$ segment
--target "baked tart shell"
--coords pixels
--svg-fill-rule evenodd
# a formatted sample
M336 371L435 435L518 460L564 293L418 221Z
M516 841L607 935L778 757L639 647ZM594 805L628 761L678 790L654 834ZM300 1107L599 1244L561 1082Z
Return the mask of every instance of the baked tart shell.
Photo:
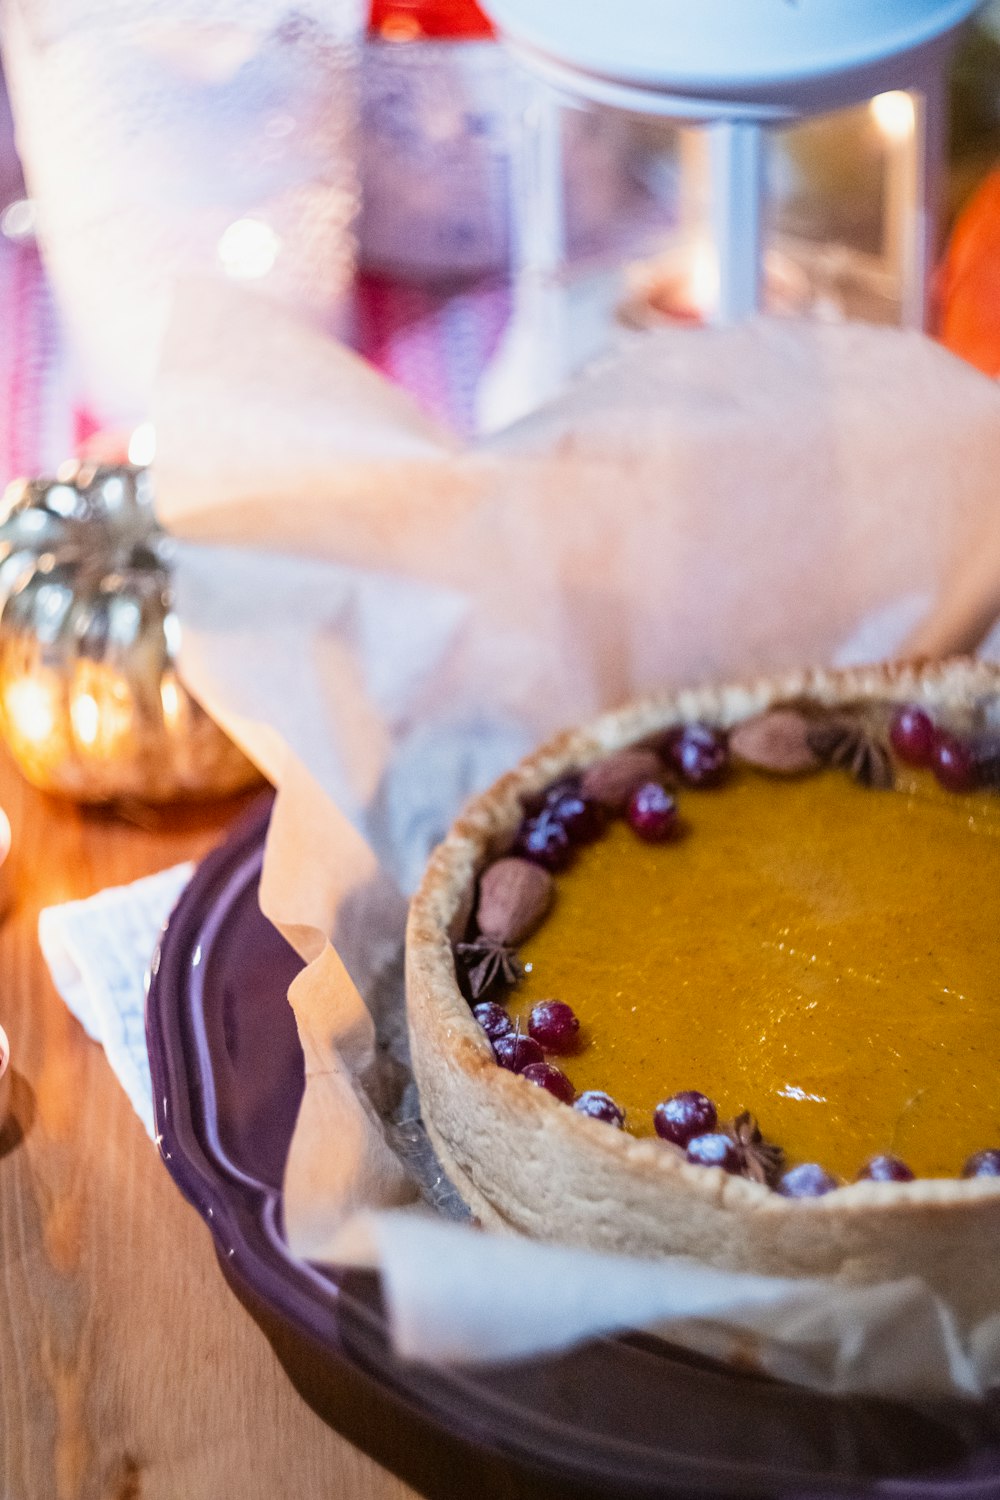
M443 1168L483 1226L636 1257L687 1255L720 1268L784 1276L825 1276L862 1284L916 1275L945 1297L967 1326L1000 1306L1000 1179L920 1179L907 1183L858 1182L816 1199L790 1200L751 1180L687 1163L652 1138L637 1138L576 1112L495 1063L491 1049L456 981L452 943L465 931L479 871L506 850L522 815L521 799L566 773L672 726L698 720L726 729L777 704L801 698L829 708L870 700L920 703L937 713L955 713L1000 692L1000 667L963 659L941 664L897 664L836 672L819 670L650 698L556 737L469 804L433 855L410 909L406 945L407 1007L412 1056L425 1125Z

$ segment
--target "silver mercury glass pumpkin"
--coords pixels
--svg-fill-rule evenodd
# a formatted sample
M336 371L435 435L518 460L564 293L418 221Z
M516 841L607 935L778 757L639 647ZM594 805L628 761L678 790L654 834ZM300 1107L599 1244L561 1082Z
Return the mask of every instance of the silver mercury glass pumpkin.
M170 540L155 523L150 473L134 466L64 465L56 479L17 480L7 487L0 513L0 729L20 770L35 786L84 802L162 802L227 795L260 779L252 766L187 692L175 671L180 632L170 595Z

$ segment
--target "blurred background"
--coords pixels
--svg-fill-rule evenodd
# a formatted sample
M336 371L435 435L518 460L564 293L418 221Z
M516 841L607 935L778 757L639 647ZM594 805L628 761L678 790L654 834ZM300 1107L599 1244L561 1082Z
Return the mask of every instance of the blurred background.
M251 3L124 0L0 0L0 41L8 80L0 92L0 478L53 463L101 431L129 433L145 422L172 281L179 273L218 276L254 285L322 328L350 340L434 413L468 434L497 428L545 398L566 374L625 330L710 316L714 272L706 246L706 133L555 92L514 62L473 0L255 0ZM770 131L766 162L765 303L773 311L893 322L901 317L899 203L905 201L916 117L905 96L891 93L852 108ZM963 34L951 68L944 227L947 231L1000 158L1000 3L992 3Z

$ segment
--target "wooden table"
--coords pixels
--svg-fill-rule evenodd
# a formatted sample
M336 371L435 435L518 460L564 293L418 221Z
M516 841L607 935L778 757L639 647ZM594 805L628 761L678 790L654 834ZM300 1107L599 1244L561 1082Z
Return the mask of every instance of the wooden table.
M143 817L142 824L56 802L28 788L0 750L0 802L11 817L13 906L0 926L0 1019L10 1035L14 1067L13 1122L0 1141L0 1500L370 1500L398 1500L417 1493L454 1496L553 1496L552 1485L534 1484L485 1459L482 1463L426 1429L398 1419L349 1382L331 1396L336 1425L420 1487L416 1490L316 1416L292 1387L263 1333L228 1288L218 1268L208 1230L174 1187L99 1047L89 1040L56 994L35 937L39 909L202 855L219 840L244 804Z

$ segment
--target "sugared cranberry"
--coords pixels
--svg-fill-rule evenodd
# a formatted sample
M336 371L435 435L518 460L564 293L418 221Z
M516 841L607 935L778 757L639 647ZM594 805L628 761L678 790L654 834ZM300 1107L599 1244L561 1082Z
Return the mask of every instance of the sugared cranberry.
M1000 1150L994 1149L986 1149L976 1153L967 1160L960 1175L964 1178L989 1177L1000 1177Z
M548 1052L563 1054L572 1051L578 1039L579 1021L571 1007L562 1001L541 1001L534 1006L529 1016L528 1029L530 1036Z
M577 1098L573 1107L580 1113L609 1124L619 1129L624 1128L625 1112L608 1094L598 1090L587 1090Z
M539 791L523 795L521 800L526 816L534 817L544 809L552 806L565 796L579 793L582 778L579 773L568 773Z
M654 1128L660 1137L680 1147L685 1147L693 1138L713 1134L717 1125L717 1111L713 1102L700 1092L691 1090L679 1092L657 1105L654 1111Z
M489 1039L494 1041L511 1033L514 1029L513 1024L506 1010L497 1002L482 1002L474 1007L473 1015Z
M735 1145L728 1136L716 1133L697 1135L687 1143L686 1156L689 1162L702 1166L719 1167L730 1173L738 1173L740 1169L740 1155Z
M569 1104L573 1103L575 1090L568 1077L557 1067L545 1062L536 1062L526 1065L521 1071L521 1076L552 1094L562 1102Z
M579 845L591 842L600 836L604 829L606 820L603 810L597 802L586 799L576 791L566 791L550 805L551 812L565 828L571 843Z
M532 1064L542 1063L544 1059L541 1047L530 1037L514 1032L501 1036L493 1042L493 1050L498 1064L502 1067L519 1074L526 1067Z
M820 1197L837 1188L838 1184L835 1178L816 1163L806 1163L795 1167L784 1173L777 1185L777 1192L785 1197L797 1199Z
M930 765L936 739L935 725L926 711L917 705L908 704L900 708L894 717L890 730L890 741L893 749L900 760L907 764L920 767Z
M686 785L698 788L717 787L725 778L729 769L729 753L725 736L706 725L698 723L685 726L668 741L668 759Z
M971 746L956 737L945 732L940 732L936 735L931 762L936 778L945 789L958 793L971 791L977 783L976 764Z
M642 785L632 795L627 806L627 820L635 833L647 842L662 842L674 836L679 828L676 801L658 782L649 782Z
M536 816L526 820L522 825L512 850L515 854L532 861L551 871L557 871L566 867L572 856L572 845L565 827L549 807Z
M858 1174L858 1181L868 1180L878 1182L908 1182L914 1180L914 1173L901 1159L890 1155L877 1155L869 1160Z

